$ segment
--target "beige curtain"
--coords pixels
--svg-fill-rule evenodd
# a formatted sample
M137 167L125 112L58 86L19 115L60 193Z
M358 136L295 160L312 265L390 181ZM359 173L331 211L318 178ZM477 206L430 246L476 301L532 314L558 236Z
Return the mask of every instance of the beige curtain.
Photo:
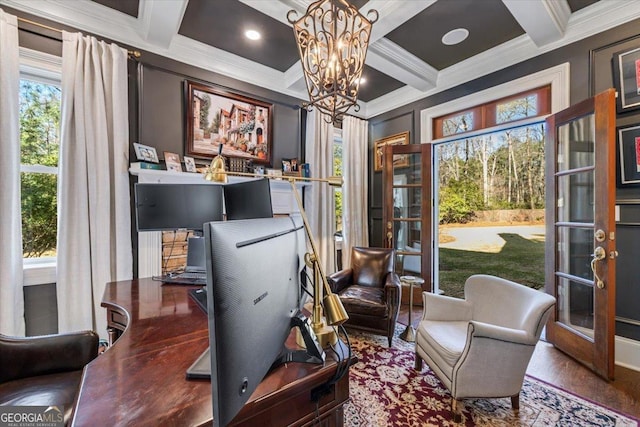
M106 282L132 278L132 258L128 164L129 142L128 128L127 53L124 49L78 33L63 33L62 94L61 139L59 172L57 293L58 303L59 331L64 332L91 328L106 338L106 312L100 305Z
M335 227L333 222L334 214L334 208L331 188L328 184L315 182L305 189L305 208L314 237L317 244L320 259L327 275L335 271L335 252L333 235ZM334 129L332 123L327 123L318 110L311 110L307 116L306 141L306 160L310 165L310 173L313 178L326 178L332 176L333 166L333 147Z
M0 205L0 234L1 238L0 251L0 333L16 336L23 336L25 332L23 284L22 232L21 223L19 114L19 51L17 21L16 17L5 13L0 8L0 152Z
M343 175L344 179L343 192L343 221L342 266L350 266L351 248L355 246L369 246L368 230L368 121L346 115L342 124L343 163Z

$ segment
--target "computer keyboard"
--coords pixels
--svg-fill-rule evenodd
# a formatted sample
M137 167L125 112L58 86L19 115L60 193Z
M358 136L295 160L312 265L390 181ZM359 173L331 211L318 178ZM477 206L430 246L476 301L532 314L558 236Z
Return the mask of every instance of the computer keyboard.
M180 273L168 274L161 279L165 283L177 284L198 285L206 285L206 273L202 272L184 272Z

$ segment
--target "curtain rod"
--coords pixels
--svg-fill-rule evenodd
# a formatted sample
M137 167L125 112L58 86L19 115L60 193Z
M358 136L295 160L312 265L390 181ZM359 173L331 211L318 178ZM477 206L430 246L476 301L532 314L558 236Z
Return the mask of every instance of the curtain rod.
M41 23L30 20L25 18L17 17L18 21L19 21L37 26L41 28L56 32L62 34L62 30L57 28L52 27ZM138 58L141 56L141 52L137 50L127 50L127 52L129 56L133 56L134 58Z

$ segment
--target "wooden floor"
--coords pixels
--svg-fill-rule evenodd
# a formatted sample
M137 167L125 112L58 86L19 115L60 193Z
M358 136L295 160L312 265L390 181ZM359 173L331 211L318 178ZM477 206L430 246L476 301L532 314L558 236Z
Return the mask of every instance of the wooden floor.
M527 370L527 374L587 399L598 403L633 417L640 418L640 372L617 366L614 381L608 382L595 375L591 371L556 349L549 343L540 341L535 350L531 361ZM400 309L399 321L405 325L408 320L408 306L404 305ZM422 307L414 308L412 315L412 324L416 327L422 313Z

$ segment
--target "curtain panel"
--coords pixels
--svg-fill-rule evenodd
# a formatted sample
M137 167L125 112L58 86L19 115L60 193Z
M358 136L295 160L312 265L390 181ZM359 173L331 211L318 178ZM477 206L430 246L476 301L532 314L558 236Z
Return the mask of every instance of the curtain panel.
M87 329L95 330L102 337L106 337L106 312L100 305L106 282L129 279L132 275L132 258L128 161L129 148L127 80L127 50L78 33L63 33L61 123L61 139L59 172L57 297L58 301L59 332Z
M318 255L327 276L336 270L334 239L334 208L332 191L329 185L324 183L315 182L305 190L305 208L313 235L317 244ZM333 151L334 129L332 124L326 122L319 111L313 110L307 114L306 141L306 160L309 164L311 177L316 178L329 178L333 173Z
M342 125L343 163L343 175L344 179L343 192L343 227L342 266L351 266L351 248L355 246L367 247L369 245L368 230L368 121L350 116L345 116Z
M16 336L25 336L23 284L23 261L20 182L20 148L19 125L19 52L17 18L13 15L8 14L0 9L0 149L2 153L0 157L0 228L2 239L0 246L0 333Z

